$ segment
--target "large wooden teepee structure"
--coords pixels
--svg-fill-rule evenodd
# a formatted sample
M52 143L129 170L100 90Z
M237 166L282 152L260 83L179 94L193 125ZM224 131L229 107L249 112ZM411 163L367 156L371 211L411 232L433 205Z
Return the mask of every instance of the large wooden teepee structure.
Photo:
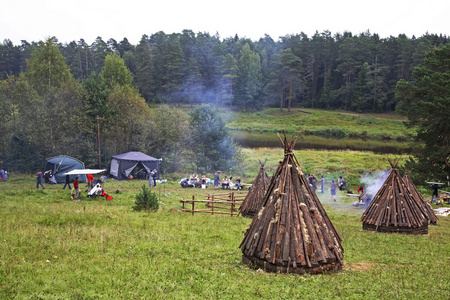
M397 168L398 160L388 160L392 168L390 175L386 179L383 185L376 194L367 208L364 212L361 218L364 230L371 230L381 232L392 232L414 234L427 234L429 219L425 208L420 202L411 195L409 190L405 184Z
M437 225L437 217L429 203L427 203L411 179L408 175L408 171L403 177L403 180L405 184L410 192L412 197L414 198L424 207L423 210L425 210L429 220L429 224L432 225Z
M279 136L284 148L284 159L279 165L267 189L260 208L254 217L240 245L243 255L243 261L252 267L260 268L267 271L296 273L300 274L307 273L318 273L338 271L342 268L343 250L341 243L341 238L332 224L313 189L308 183L293 152L294 146L299 135L288 142L285 135L283 139Z
M239 209L242 216L252 218L255 214L257 212L258 208L263 200L264 194L269 184L270 179L265 170L264 165L265 167L265 162L263 163L259 161L260 165L260 169L248 193L244 199Z

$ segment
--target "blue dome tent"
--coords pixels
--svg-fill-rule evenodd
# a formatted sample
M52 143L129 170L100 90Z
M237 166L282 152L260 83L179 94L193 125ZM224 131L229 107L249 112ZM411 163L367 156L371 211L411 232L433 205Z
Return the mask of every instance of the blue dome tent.
M84 163L77 159L67 156L56 156L47 159L45 165L44 172L50 170L51 170L56 183L65 183L65 172L70 171L76 169L85 169ZM79 182L86 182L86 175L79 175ZM77 175L70 175L70 180L73 181Z

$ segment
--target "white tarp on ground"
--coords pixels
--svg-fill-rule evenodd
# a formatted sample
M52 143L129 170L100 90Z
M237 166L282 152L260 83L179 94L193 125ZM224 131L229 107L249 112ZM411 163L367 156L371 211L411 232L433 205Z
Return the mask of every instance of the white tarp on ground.
M63 174L66 175L82 175L93 174L97 174L101 173L106 172L106 169L75 169Z
M436 216L442 216L447 217L450 213L450 208L446 207L439 207L441 208L434 209Z

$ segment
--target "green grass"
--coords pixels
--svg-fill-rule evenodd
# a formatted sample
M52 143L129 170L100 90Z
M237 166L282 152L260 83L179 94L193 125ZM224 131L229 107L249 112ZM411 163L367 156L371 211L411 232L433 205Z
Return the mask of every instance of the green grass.
M288 113L287 111L281 112L277 109L268 109L256 112L243 112L235 113L232 118L228 118L227 127L232 130L258 132L279 132L283 130L290 132L297 132L301 129L305 135L312 135L343 138L343 137L358 138L365 138L381 140L411 140L415 135L414 131L405 127L404 123L405 119L393 113L387 114L352 114L336 111L327 111L311 109L298 109L294 108Z
M430 226L427 236L414 236L368 232L362 230L360 219L362 211L351 206L354 199L339 193L337 202L332 202L328 193L318 195L343 240L344 254L344 268L337 274L308 275L274 274L251 269L242 263L239 245L251 220L247 218L181 213L179 199L203 198L209 193L217 193L212 189L182 189L176 181L170 180L165 186L154 189L162 203L157 213L133 212L133 198L145 182L138 180L122 182L111 180L104 184L105 191L114 197L113 201L87 198L83 189L80 203L70 201L70 192L62 189L62 185L51 185L44 190L35 190L33 175L12 175L7 182L0 182L0 299L259 299L446 299L450 297L449 278L450 220L440 216L437 226ZM295 151L303 168L318 171L336 166L339 171L346 162L364 170L375 169L388 163L382 157L369 153ZM257 158L269 157L266 165L270 170L281 158L283 154L275 149L245 150L247 174L244 181L248 183L257 172ZM358 174L353 169L347 174Z

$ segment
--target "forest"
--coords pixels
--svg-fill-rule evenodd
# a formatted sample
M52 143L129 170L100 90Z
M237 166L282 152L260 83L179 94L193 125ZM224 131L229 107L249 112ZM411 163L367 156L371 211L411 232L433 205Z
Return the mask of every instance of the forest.
M219 106L251 111L272 107L287 111L292 107L300 107L352 111L361 113L394 111L398 102L394 91L399 80L411 81L414 68L422 64L427 52L447 45L449 39L446 35L426 34L418 38L402 36L383 38L368 31L357 35L348 32L332 34L329 30L309 36L303 33L283 36L276 40L267 35L255 41L237 36L222 39L218 36L203 32L195 33L189 29L178 33L167 34L163 32L143 36L137 45L130 44L126 38L119 42L113 39L105 41L99 36L90 46L83 39L61 44L55 36L39 42L22 41L20 45L15 45L9 40L4 40L0 47L0 107L2 118L1 126L0 163L12 169L29 170L39 166L43 158L64 153L78 157L91 165L96 165L97 130L102 136L102 161L107 162L110 156L124 151L152 149L152 154L169 157L167 169L176 170L176 157L195 157L195 166L206 169L220 166L213 163L218 157L206 157L193 148L180 145L194 145L195 138L184 133L196 126L204 129L206 122L216 122L215 130L225 125L213 108ZM237 154L224 129L217 135L214 131L208 139L196 133L197 142L204 141L220 144L227 154L221 156L231 158ZM193 107L199 104L211 104L209 108L188 115L172 108L183 104Z

